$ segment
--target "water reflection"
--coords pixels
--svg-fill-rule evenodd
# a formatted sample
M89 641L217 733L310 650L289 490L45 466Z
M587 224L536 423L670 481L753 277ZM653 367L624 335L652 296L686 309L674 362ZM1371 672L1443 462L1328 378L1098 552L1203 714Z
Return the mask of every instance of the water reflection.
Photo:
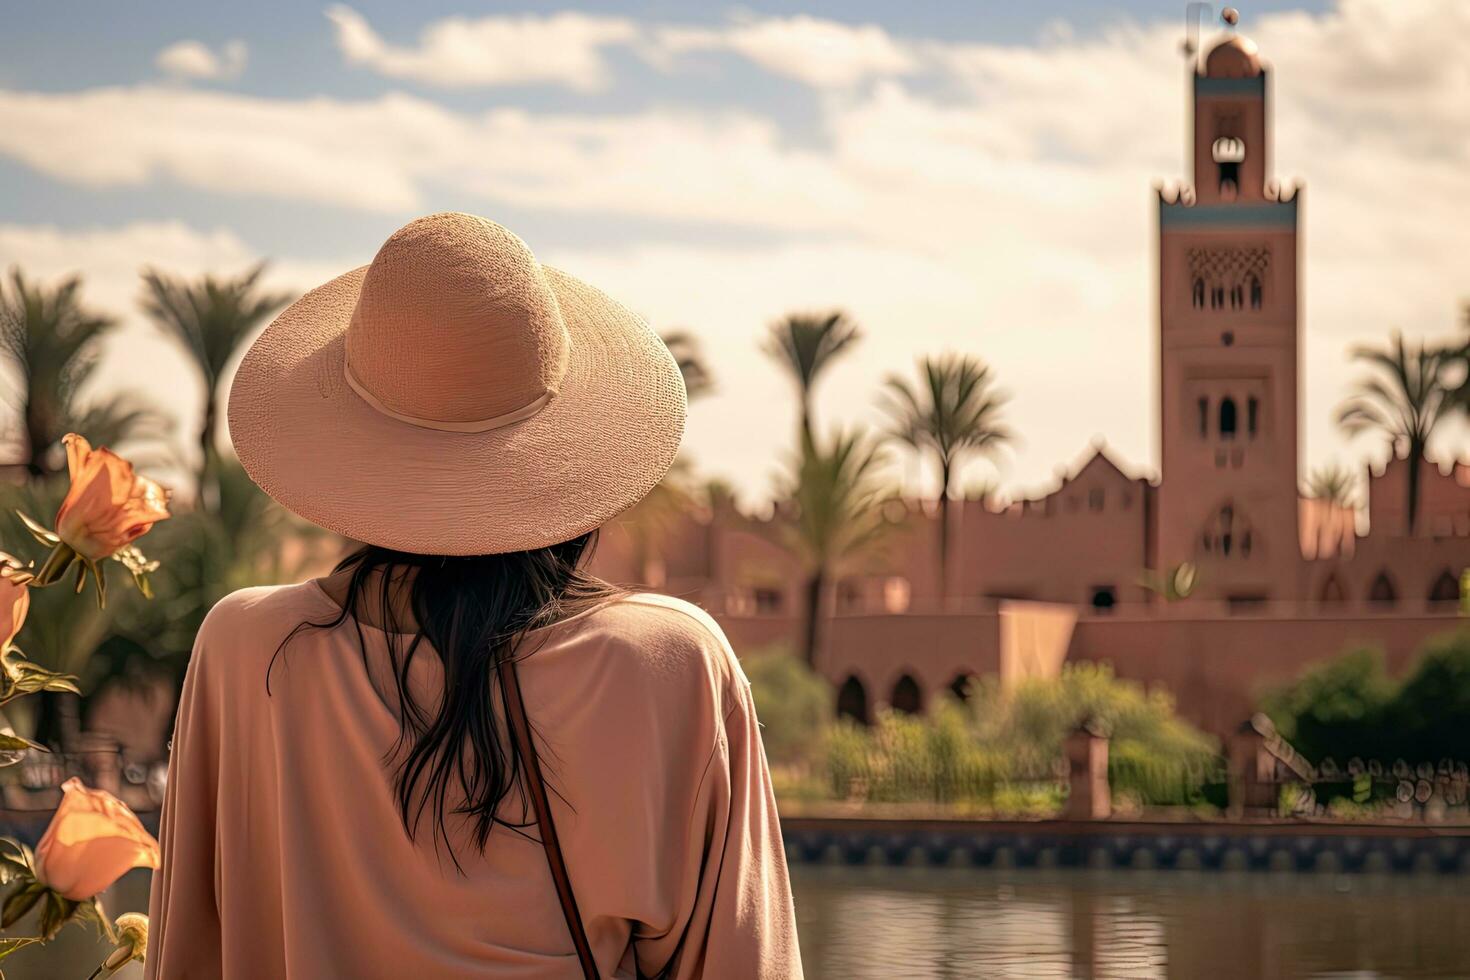
M1155 980L1296 980L1302 978L1369 980L1470 977L1470 879L1451 876L1397 876L1182 872L1012 871L801 866L791 868L807 976L816 980L971 980ZM108 951L91 926L69 926L55 946L22 952L4 962L11 979L85 977ZM148 875L141 871L128 874L105 899L112 914L147 906ZM119 978L134 980L142 973L134 964Z
M985 978L989 980L1199 978L1407 978L1470 978L1470 885L1452 876L1336 876L1168 872L1014 871L802 866L792 868L803 954L810 978Z

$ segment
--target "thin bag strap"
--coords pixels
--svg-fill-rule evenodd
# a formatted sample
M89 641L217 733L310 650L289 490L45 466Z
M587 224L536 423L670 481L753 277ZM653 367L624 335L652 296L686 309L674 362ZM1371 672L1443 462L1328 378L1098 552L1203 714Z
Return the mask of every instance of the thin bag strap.
M500 662L498 667L512 739L526 777L526 783L539 827L541 839L555 884L564 917L586 980L599 980L598 971L577 905L554 825L513 659L508 657Z

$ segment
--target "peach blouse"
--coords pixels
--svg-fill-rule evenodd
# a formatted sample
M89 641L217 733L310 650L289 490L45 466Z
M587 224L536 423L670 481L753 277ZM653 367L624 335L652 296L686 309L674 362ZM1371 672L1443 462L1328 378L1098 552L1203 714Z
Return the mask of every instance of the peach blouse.
M447 815L458 872L442 840L436 848L429 808L415 843L405 834L384 760L400 731L383 633L365 625L366 665L352 620L333 630L303 630L284 649L265 688L267 667L280 642L298 623L334 619L339 608L315 583L238 591L215 606L200 630L179 703L161 825L162 865L153 878L146 978L247 978L412 977L581 978L539 836L496 826L481 857L472 845L466 820ZM800 978L801 974L791 895L776 809L747 679L718 626L700 608L672 598L637 594L530 633L518 651L520 679L572 884L602 977L615 978L657 974L673 959L673 978ZM423 651L412 659L409 681L422 703L443 687L439 660ZM507 820L534 820L522 793L511 792L500 812Z

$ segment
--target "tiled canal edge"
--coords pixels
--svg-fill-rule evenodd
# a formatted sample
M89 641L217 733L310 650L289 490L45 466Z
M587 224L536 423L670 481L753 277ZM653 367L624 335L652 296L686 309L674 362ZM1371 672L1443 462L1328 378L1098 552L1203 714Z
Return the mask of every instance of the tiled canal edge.
M1246 824L1205 824L1044 821L1011 823L955 821L892 821L801 817L783 819L782 828L788 862L802 863L1012 868L1172 869L1191 870L1470 874L1470 827L1272 823Z

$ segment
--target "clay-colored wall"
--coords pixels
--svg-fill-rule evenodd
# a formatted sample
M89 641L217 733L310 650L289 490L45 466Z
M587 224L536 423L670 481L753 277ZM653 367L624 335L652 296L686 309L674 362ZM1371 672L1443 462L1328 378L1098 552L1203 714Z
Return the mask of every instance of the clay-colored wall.
M1451 614L1363 613L1333 617L1293 614L1220 617L1182 614L1163 617L1085 617L1077 623L1070 656L1074 660L1110 661L1120 676L1163 687L1177 699L1179 714L1219 736L1230 733L1256 709L1258 696L1265 690L1292 680L1311 664L1356 646L1373 645L1385 650L1390 671L1400 673L1426 638L1457 629L1463 622Z
M1420 469L1419 512L1416 534L1420 536L1470 536L1470 468L1459 462L1446 472L1433 463L1425 460ZM1369 472L1369 533L1376 536L1402 536L1406 533L1407 460L1395 458L1386 463L1379 473Z
M1074 606L1026 602L1006 602L1001 604L999 613L1000 653L999 674L1003 690L1009 690L1021 680L1031 678L1056 678L1068 656L1078 616L1078 608Z

